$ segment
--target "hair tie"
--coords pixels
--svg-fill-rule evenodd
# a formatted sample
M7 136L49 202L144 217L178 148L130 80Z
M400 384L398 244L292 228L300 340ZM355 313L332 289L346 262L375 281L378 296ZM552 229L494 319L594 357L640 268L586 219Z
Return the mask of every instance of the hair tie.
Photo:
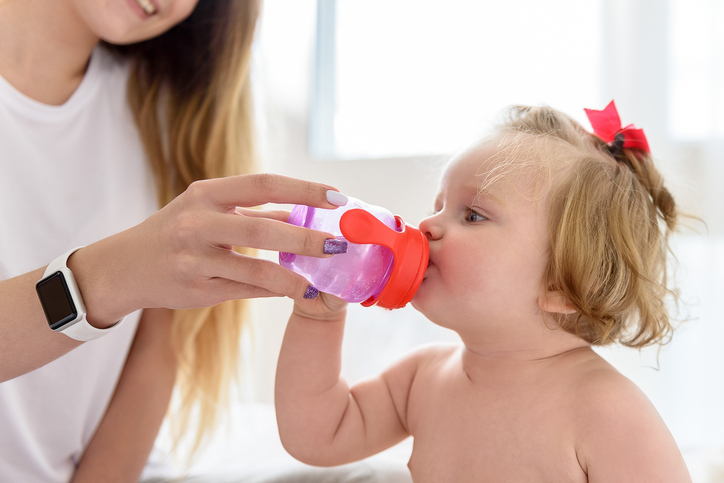
M593 133L601 139L607 144L608 150L615 157L622 149L635 149L650 153L649 145L646 137L642 129L635 128L633 124L622 127L620 118L613 100L602 110L584 109L593 129Z
M614 140L610 143L605 144L607 151L616 159L622 153L624 146L625 142L625 138L624 134L619 132L615 136Z

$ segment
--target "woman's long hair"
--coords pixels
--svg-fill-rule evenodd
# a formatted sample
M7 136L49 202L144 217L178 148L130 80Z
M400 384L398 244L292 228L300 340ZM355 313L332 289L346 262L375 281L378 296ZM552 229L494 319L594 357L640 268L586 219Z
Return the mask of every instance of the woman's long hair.
M131 61L128 98L143 143L155 174L160 204L164 206L196 180L255 172L254 136L249 72L253 38L261 6L261 0L201 0L188 18L160 36L140 43L123 46L106 45L110 50ZM236 376L240 353L240 340L248 314L246 301L234 300L213 307L175 312L173 341L178 363L177 387L179 405L173 413L172 427L177 444L192 425L196 430L191 453L195 453L218 423L219 411L228 401L229 389Z

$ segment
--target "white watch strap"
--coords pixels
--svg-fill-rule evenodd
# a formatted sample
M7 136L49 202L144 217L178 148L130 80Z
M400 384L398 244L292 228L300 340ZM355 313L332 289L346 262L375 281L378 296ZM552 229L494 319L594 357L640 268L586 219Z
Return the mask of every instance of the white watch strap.
M96 339L111 332L120 326L125 318L125 316L111 326L104 329L100 329L91 325L86 318L86 308L76 281L71 270L67 266L67 261L69 257L84 246L80 246L73 249L57 258L50 263L46 269L43 278L45 278L57 272L62 272L66 280L67 284L77 308L79 316L75 321L68 324L61 328L60 332L73 339L81 341L88 341Z

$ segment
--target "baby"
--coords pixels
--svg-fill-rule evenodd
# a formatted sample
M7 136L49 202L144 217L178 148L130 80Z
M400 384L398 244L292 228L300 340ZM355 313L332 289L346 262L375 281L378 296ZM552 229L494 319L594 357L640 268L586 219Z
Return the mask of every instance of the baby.
M603 111L588 111L598 137L564 114L549 107L513 107L495 133L451 161L442 176L432 215L421 222L419 228L429 239L430 261L424 279L411 304L433 322L458 332L463 345L438 344L419 348L376 377L350 386L339 376L346 303L326 293L314 300L296 301L285 335L276 378L276 407L281 440L291 455L308 464L325 466L343 464L375 454L411 436L415 439L409 466L414 482L690 482L690 477L678 447L658 413L642 392L592 350L591 346L617 343L636 348L667 341L673 329L665 308L668 236L677 223L676 207L651 159L643 132L630 127L622 129L613 104Z

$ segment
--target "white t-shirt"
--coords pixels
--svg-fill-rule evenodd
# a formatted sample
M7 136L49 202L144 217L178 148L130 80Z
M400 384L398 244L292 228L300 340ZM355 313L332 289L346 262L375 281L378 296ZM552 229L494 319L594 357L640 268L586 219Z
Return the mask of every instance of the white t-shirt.
M49 106L28 98L0 77L0 280L8 279L41 267L73 247L89 244L139 223L158 209L152 173L126 101L127 68L100 47L94 51L85 77L70 99L61 106ZM71 478L77 462L101 420L115 388L138 323L140 312L130 315L118 330L97 340L85 343L75 350L37 370L0 384L0 483L65 483Z

